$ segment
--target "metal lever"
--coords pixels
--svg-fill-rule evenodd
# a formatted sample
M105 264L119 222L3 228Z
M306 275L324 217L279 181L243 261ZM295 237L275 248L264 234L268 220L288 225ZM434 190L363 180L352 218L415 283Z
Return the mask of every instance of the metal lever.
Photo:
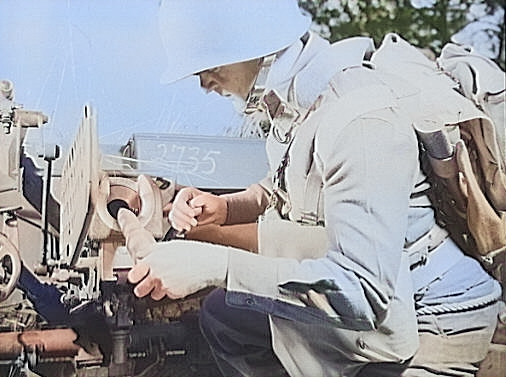
M181 231L179 231L172 227L170 227L170 228L165 235L162 240L165 241L169 241L175 239L184 239L186 235L186 231L185 230Z

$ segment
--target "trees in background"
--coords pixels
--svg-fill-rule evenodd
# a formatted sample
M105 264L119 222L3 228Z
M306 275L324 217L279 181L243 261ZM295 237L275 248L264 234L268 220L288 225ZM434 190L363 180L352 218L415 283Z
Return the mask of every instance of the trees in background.
M314 30L333 41L347 37L360 35L372 37L378 44L386 33L395 32L411 43L421 48L428 48L438 55L443 45L451 41L462 44L470 45L484 55L493 59L505 70L505 27L504 20L505 0L445 0L441 1L429 0L299 0L301 6L311 13L314 19Z

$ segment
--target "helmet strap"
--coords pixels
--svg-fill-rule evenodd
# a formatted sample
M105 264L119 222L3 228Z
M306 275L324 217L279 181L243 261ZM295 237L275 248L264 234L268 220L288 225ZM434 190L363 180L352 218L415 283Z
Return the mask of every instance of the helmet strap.
M260 103L266 89L266 84L269 72L273 62L276 58L277 54L272 54L263 58L261 66L253 87L249 93L246 102L244 113L248 115L253 113L258 110Z

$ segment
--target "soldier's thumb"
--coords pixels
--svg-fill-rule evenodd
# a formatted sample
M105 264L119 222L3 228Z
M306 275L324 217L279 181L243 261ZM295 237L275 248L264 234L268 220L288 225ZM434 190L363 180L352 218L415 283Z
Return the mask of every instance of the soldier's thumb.
M473 192L477 189L479 190L479 186L473 171L468 151L463 141L459 140L456 144L456 157L457 163L459 170L459 182L460 188L463 194L467 197Z

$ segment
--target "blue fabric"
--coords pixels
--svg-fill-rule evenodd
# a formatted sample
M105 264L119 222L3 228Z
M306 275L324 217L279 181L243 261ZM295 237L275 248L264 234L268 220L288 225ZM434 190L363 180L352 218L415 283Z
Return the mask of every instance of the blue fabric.
M61 302L62 292L54 286L40 282L25 266L22 266L20 276L17 283L17 287L25 293L39 315L45 319L50 325L68 325L70 321L69 309Z
M416 268L411 272L413 281L415 296L415 302L417 307L434 305L467 303L472 300L494 296L499 299L501 295L501 285L485 271L477 260L464 255L455 243L448 239L429 255L428 262L424 265Z
M225 298L225 290L219 289L209 294L202 306L200 313L200 322L203 334L210 345L223 376L233 377L240 376L286 376L287 374L272 349L268 315L258 311L263 307L271 311L276 311L277 303L249 295L236 295L235 299L248 301L250 308L229 306ZM423 316L418 316L418 329L421 334L428 333L436 336L437 343L423 347L424 338L421 338L423 352L416 354L414 358L403 363L364 363L356 362L357 377L394 377L418 375L422 371L426 377L445 375L468 377L474 376L477 370L473 360L468 360L468 342L464 341L460 344L462 355L455 350L445 363L433 361L442 355L428 356L426 352L431 352L432 347L436 347L435 353L443 352L447 343L454 336L464 336L474 342L474 352L486 352L490 340L486 334L491 337L495 328L494 321L500 308L500 304L493 304L473 310L462 311L457 313ZM292 306L291 313L294 319L307 319L304 308ZM318 343L318 338L307 340L311 343ZM335 354L336 361L343 356ZM353 364L352 360L347 360L347 364Z
M218 365L223 376L232 377L245 375L252 376L288 376L272 349L268 316L255 310L240 309L229 306L225 301L225 290L217 289L208 295L203 303L200 313L200 322L203 334L210 345Z

